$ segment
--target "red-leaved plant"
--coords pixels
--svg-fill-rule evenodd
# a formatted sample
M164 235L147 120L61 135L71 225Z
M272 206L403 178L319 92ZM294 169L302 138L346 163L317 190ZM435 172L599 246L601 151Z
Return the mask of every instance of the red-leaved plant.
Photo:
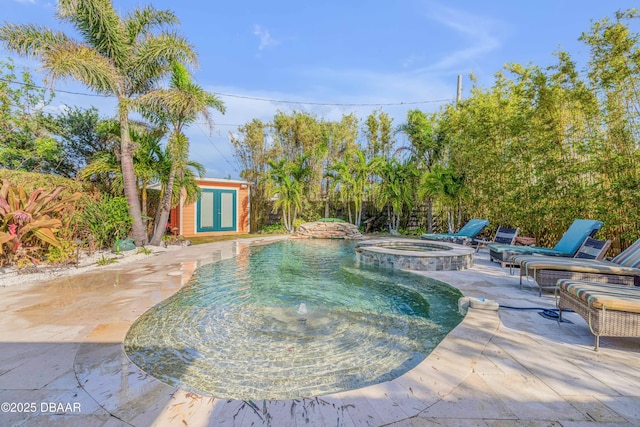
M49 244L60 248L60 243L56 235L57 231L63 225L61 220L68 211L72 210L74 202L81 197L81 193L77 192L69 196L63 197L59 194L66 188L61 186L51 190L37 189L31 195L27 195L23 188L12 188L7 180L3 180L3 184L0 188L0 264L11 261L17 253L29 254L39 250L44 250ZM27 255L34 262L38 261L33 256Z

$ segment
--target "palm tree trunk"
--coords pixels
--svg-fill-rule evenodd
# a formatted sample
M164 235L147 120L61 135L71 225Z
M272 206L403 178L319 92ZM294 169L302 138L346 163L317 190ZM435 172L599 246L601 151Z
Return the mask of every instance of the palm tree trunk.
M132 231L136 246L144 246L147 242L147 236L142 219L141 208L137 190L136 179L133 162L133 154L134 148L130 138L127 105L127 99L119 99L120 108L119 117L121 132L121 163L124 191L129 207L129 213L132 219Z
M161 205L159 206L160 214L159 218L154 225L154 231L149 245L160 246L164 235L171 207L171 203L176 170L174 161L171 166L170 175L161 200Z
M148 181L143 180L141 184L141 190L140 188L141 198L141 213L143 221L143 226L148 234L148 216L147 203L148 199L147 194L147 189Z

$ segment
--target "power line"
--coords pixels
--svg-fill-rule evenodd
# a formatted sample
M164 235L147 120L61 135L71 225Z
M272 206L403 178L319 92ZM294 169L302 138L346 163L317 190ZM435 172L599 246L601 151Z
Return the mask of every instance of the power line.
M442 99L432 100L391 102L369 103L336 103L322 102L304 101L282 100L241 95L212 92L211 93L218 96L243 99L264 102L269 102L290 104L303 105L330 106L357 107L395 106L450 102L454 101L454 99ZM42 86L1 78L0 81L41 89L49 90L56 92L82 96L99 97L108 98L112 96L108 95L86 93L57 89L49 89Z
M224 160L224 161L232 167L234 171L239 172L236 166L230 162L222 152L217 146L212 139L205 131L201 126L200 123L195 122L197 123L195 123L197 127L205 136L214 148L220 155Z
M84 93L64 90L58 89L56 90L37 85L16 81L11 80L0 77L0 81L12 84L16 84L28 87L32 87L32 88L48 90L53 92L57 92L76 95L93 97L97 97L108 98L112 96L107 95L98 94Z
M353 107L360 106L390 106L411 105L433 103L449 102L455 99L426 100L422 101L401 102L381 103L330 103L306 101L278 100L279 99L262 98L249 96L229 94L211 92L216 95L244 99L267 102L283 103L305 105L332 106L349 106Z

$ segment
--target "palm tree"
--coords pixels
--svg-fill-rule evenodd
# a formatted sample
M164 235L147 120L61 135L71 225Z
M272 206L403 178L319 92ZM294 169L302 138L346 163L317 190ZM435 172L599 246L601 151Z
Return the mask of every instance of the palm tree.
M351 206L354 195L354 188L355 186L353 173L350 167L350 162L347 160L343 161L338 161L332 164L327 175L332 178L332 185L336 193L338 193L340 200L346 205L347 209L348 221L353 224Z
M429 174L436 163L444 155L445 141L440 132L433 129L428 117L425 113L419 110L409 110L407 113L407 123L400 125L397 130L405 133L409 139L410 145L402 147L397 151L408 151L411 157L411 161L415 162L417 167L421 174ZM433 198L428 194L427 203L427 232L432 234L433 224Z
M382 164L378 171L381 181L377 187L377 203L379 208L386 207L389 220L389 229L392 234L397 234L403 210L405 206L411 209L414 199L415 189L413 183L418 172L412 162L402 163L395 158L391 158Z
M333 175L335 187L339 187L339 191L348 208L349 222L352 222L351 207L351 201L354 205L354 218L353 223L360 227L364 202L366 195L371 192L371 182L370 178L380 166L383 158L375 157L367 161L364 151L360 149L355 149L346 155L345 160L334 163L330 170L336 174Z
M165 125L170 128L171 132L167 146L171 164L168 181L164 193L161 198L161 204L150 242L151 245L160 245L165 229L172 203L172 197L175 179L177 175L182 175L187 166L189 151L189 141L184 132L185 127L194 123L199 116L203 117L212 129L213 124L209 112L209 107L224 113L224 105L218 98L204 90L198 85L193 83L187 70L181 63L175 62L172 65L172 72L169 89L153 91L139 98L139 109L145 117L159 124Z
M142 215L146 216L146 189L149 184L160 179L162 172L163 164L168 163L160 142L166 132L163 128L150 126L145 122L130 122L130 137L136 148L133 155L133 161L136 178L137 191L141 194L142 204ZM123 178L119 161L120 152L117 148L113 150L97 152L89 163L78 175L83 179L88 179L93 176L103 174L108 174L113 178L111 192L121 194L123 187ZM120 124L114 120L103 121L101 125L104 132L109 133L114 140L120 140Z
M431 172L424 175L419 185L418 192L420 197L426 196L440 201L440 203L446 207L448 230L451 234L455 228L455 210L458 214L458 225L461 223L461 217L462 201L465 195L464 176L459 175L451 168L445 167L438 165L434 165Z
M138 191L141 195L143 216L147 221L147 189L150 184L159 183L161 195L166 193L171 169L173 165L169 151L169 146L162 147L160 143L165 133L165 129L158 127L153 127L141 122L131 122L131 137L137 146L133 158L137 181ZM116 194L122 192L122 175L118 160L119 153L115 151L101 151L96 154L88 165L79 172L80 179L89 179L96 175L108 175L112 181L110 192ZM204 165L189 159L185 164L180 177L176 177L177 185L175 185L172 193L171 206L175 206L180 201L180 193L182 189L186 189L186 203L194 202L199 196L199 188L196 182L196 176L203 176L205 172ZM103 126L108 132L115 133L114 137L119 137L119 123L106 121ZM154 223L158 223L160 213L158 208Z
M311 170L307 165L308 156L301 156L293 162L282 158L278 163L272 160L267 161L271 169L268 179L270 197L276 197L273 209L276 211L282 209L283 222L286 230L291 234L294 230L294 224L298 213L302 208L302 200L307 178L310 174Z
M48 72L47 80L75 78L97 93L116 96L118 101L118 117L121 133L121 163L124 191L133 221L132 228L135 241L138 245L147 243L147 234L143 223L133 164L134 145L129 134L129 113L138 96L154 89L161 78L165 76L172 61L195 63L196 55L191 46L185 39L163 27L178 24L178 19L172 11L157 10L150 6L136 9L124 18L118 15L110 0L57 0L57 16L63 21L72 24L81 34L83 41L74 40L61 32L39 27L33 24L19 25L8 23L0 28L0 40L6 48L21 55L36 57Z

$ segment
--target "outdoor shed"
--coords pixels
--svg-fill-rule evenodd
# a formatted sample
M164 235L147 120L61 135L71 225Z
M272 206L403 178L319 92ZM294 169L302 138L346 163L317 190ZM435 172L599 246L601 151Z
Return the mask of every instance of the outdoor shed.
M195 203L185 204L183 195L179 205L171 210L168 226L169 230L174 234L186 237L243 234L249 233L249 183L245 181L213 178L201 178L196 180L201 190L201 196Z

